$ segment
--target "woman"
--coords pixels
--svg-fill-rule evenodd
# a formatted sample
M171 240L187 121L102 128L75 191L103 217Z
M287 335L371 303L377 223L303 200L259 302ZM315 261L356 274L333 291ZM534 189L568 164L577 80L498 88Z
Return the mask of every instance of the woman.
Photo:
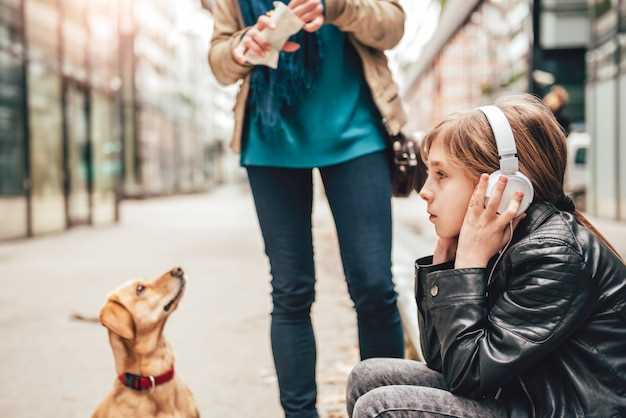
M224 85L243 80L235 107L235 129L232 148L241 151L241 164L246 168L271 269L272 297L271 341L283 409L287 418L317 418L315 372L317 351L309 312L314 299L315 278L311 224L312 198L312 168L319 168L337 229L343 265L349 291L357 313L360 355L364 359L374 357L403 357L403 336L391 274L391 188L386 136L398 133L406 120L383 51L396 45L402 37L405 15L397 0L293 0L287 5L306 25L284 47L276 70L247 64L249 55L263 56L270 48L260 35L262 31L274 30L266 13L273 8L272 0L216 0L214 12L215 26L209 57L215 77Z
M498 106L513 132L520 172L529 179L535 196L525 214L517 215L524 195L516 193L507 210L498 210L508 178L502 175L486 205L487 174L496 171L501 163L490 123L480 109L454 115L435 127L423 140L423 155L430 171L419 196L426 201L438 238L433 255L417 260L417 297L422 349L427 364L400 360L372 360L363 362L352 371L348 388L348 410L352 418L480 417L570 417L601 418L626 416L626 267L615 250L575 207L562 190L566 156L565 135L551 112L534 97L520 96L503 100Z

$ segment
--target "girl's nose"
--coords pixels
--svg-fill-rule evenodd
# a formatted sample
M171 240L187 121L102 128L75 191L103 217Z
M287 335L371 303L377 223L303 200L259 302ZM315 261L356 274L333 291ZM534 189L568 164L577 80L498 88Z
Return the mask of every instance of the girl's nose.
M419 193L418 192L419 195L424 201L429 202L432 200L432 192L425 187L427 186L423 186Z

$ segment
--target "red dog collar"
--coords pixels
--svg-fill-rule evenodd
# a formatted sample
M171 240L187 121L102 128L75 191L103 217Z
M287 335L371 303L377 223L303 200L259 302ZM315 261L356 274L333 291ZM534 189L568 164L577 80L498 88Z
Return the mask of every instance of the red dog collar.
M122 384L132 389L140 391L153 389L157 386L166 383L173 379L174 375L174 366L170 370L158 376L143 376L130 373L124 373L119 375L118 377Z

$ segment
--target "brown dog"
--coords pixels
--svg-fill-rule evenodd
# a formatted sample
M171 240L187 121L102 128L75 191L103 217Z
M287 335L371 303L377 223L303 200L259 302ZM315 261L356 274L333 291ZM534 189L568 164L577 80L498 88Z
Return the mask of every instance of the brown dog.
M146 282L138 280L127 283L110 294L100 313L100 321L108 330L118 378L114 381L114 388L93 414L91 418L147 418L151 417L168 418L197 418L199 415L191 392L178 378L174 370L174 355L162 332L168 317L177 307L185 289L185 277L182 269L176 268L153 280Z

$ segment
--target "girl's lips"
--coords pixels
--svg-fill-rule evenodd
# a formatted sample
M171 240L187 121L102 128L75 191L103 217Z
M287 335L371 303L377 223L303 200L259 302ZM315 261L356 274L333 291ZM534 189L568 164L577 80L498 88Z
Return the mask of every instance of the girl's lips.
M432 221L438 216L434 215L431 214L429 217L429 220Z

